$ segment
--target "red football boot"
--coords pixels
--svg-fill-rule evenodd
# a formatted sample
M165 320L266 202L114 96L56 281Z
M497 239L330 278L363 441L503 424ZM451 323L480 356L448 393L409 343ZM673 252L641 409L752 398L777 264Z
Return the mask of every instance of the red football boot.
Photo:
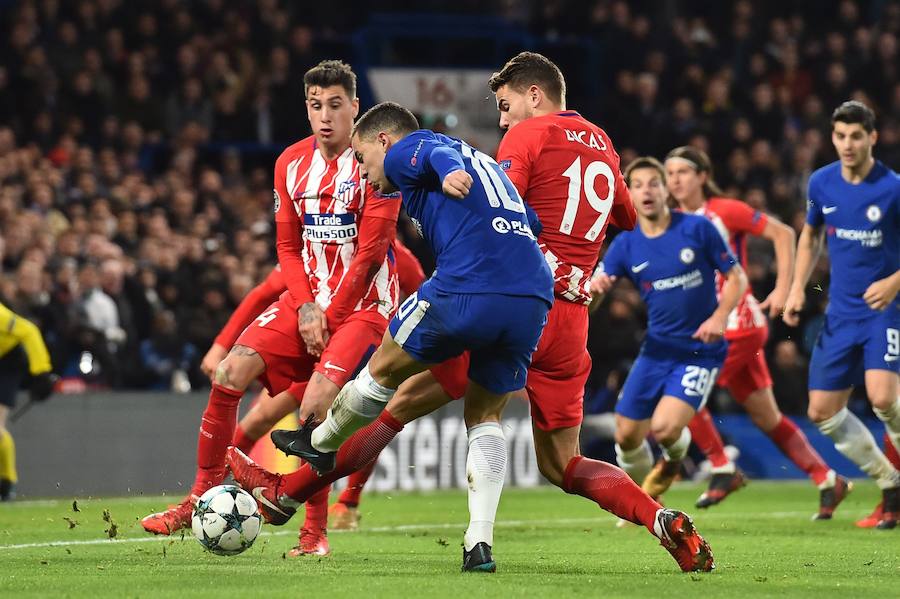
M696 530L690 517L682 512L669 509L662 509L657 512L654 530L662 545L666 548L676 561L683 572L693 572L697 571L710 572L716 567L710 546Z
M146 531L158 535L170 535L180 530L191 527L191 522L195 504L198 498L192 495L186 498L180 503L164 511L148 515L141 520L141 524Z
M299 504L286 495L279 496L277 491L281 481L281 476L267 471L259 466L237 448L232 446L227 448L226 461L236 482L256 499L260 512L268 523L275 525L284 525L294 514Z
M330 547L328 541L326 529L319 529L315 530L304 527L300 532L298 545L291 549L287 554L292 557L300 557L309 555L316 556L326 556L330 554Z

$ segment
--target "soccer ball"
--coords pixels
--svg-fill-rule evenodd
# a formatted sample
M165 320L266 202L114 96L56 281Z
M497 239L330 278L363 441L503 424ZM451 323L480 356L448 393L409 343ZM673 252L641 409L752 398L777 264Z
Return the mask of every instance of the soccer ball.
M218 555L230 556L240 554L251 546L259 534L262 521L255 499L247 492L234 485L220 485L207 490L198 500L192 518L192 530L195 537L205 549Z

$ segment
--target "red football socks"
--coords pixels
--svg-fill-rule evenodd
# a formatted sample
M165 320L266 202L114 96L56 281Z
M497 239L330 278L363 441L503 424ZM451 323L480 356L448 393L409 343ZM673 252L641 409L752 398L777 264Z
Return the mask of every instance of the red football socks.
M198 439L197 471L191 494L200 495L213 486L221 483L224 478L226 469L225 460L226 449L232 441L236 426L238 406L244 392L226 388L214 383L210 395L206 409L203 414Z
M887 432L884 435L884 452L886 456L895 469L900 470L900 454L897 449L893 444L890 437Z
M693 441L701 451L709 460L713 468L717 468L726 466L731 462L725 453L723 442L713 422L711 415L707 409L703 407L693 418L689 424L689 428Z
M339 497L338 501L349 507L358 507L361 495L366 483L372 474L377 463L377 459L374 459L361 469L355 472L348 477L348 484Z
M327 524L328 500L331 487L329 483L309 498L306 503L305 510L305 519L303 527L304 529L317 532L326 530Z
M579 495L595 502L602 508L621 518L637 524L643 524L653 535L656 513L662 506L643 491L622 469L608 463L577 456L572 458L566 468L562 487L567 493Z
M233 438L231 444L245 454L249 455L258 439L248 437L239 424L238 424L235 429Z
M322 476L318 475L308 464L304 464L301 468L293 473L283 476L279 491L299 502L304 502L317 492L331 483L364 467L377 458L380 453L403 428L403 424L397 420L385 409L375 421L358 431L345 442L337 453L335 470Z
M792 421L783 415L781 421L768 433L771 439L787 457L791 459L800 469L807 473L816 485L820 485L827 480L830 469L821 457L810 444L806 436Z

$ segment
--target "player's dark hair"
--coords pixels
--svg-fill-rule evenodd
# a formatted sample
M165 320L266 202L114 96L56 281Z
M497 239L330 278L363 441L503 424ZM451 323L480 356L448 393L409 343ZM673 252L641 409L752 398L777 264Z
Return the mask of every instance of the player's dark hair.
M665 159L667 161L673 158L677 158L686 161L691 164L695 171L699 173L706 173L707 177L702 190L705 198L722 195L722 191L714 180L712 164L707 154L703 151L697 148L690 146L682 146L674 149L669 152Z
M841 122L849 124L859 123L867 133L871 133L875 128L875 115L872 109L861 102L855 100L851 100L843 103L834 110L831 119L832 127L837 122Z
M551 101L560 104L565 104L566 85L563 75L557 65L541 54L526 51L518 54L508 61L499 72L493 74L489 81L490 89L495 92L504 85L508 85L516 91L521 93L526 90L532 85L536 85L543 90Z
M372 107L359 118L353 127L352 134L358 136L362 139L368 139L381 131L403 135L407 134L419 129L419 123L411 111L394 102L383 102Z
M339 85L344 88L348 96L351 100L356 98L356 90L357 80L356 75L350 66L343 62L338 60L324 60L306 72L304 76L304 95L307 95L310 87L316 86L324 88Z
M664 184L666 180L666 175L664 165L658 160L651 156L643 156L637 158L627 165L623 174L626 185L631 186L631 176L634 171L640 169L653 169L657 171L660 176Z

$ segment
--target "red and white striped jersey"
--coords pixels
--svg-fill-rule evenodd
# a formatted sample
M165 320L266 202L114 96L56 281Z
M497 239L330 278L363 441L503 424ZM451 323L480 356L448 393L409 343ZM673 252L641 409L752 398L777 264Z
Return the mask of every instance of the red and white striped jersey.
M347 277L349 265L366 239L360 239L360 232L371 219L387 219L395 224L401 203L398 196L384 196L375 192L360 176L358 165L349 147L334 160L326 160L318 149L315 137L311 136L288 147L277 160L275 171L275 220L280 225L284 223L298 227L302 233L300 253L313 300L326 312L343 288L354 285L353 277ZM388 320L398 304L398 283L393 256L389 251L376 274L357 302L347 306L353 313L366 312ZM291 276L285 261L281 260L286 280ZM294 298L294 303L299 303L301 298Z
M695 213L703 215L711 220L730 247L744 270L747 271L747 234L760 236L767 225L767 216L739 200L722 198L711 198ZM729 315L726 327L725 338L738 337L750 331L767 326L768 321L748 284L743 296L735 308ZM717 273L717 290L720 294L725 279Z

